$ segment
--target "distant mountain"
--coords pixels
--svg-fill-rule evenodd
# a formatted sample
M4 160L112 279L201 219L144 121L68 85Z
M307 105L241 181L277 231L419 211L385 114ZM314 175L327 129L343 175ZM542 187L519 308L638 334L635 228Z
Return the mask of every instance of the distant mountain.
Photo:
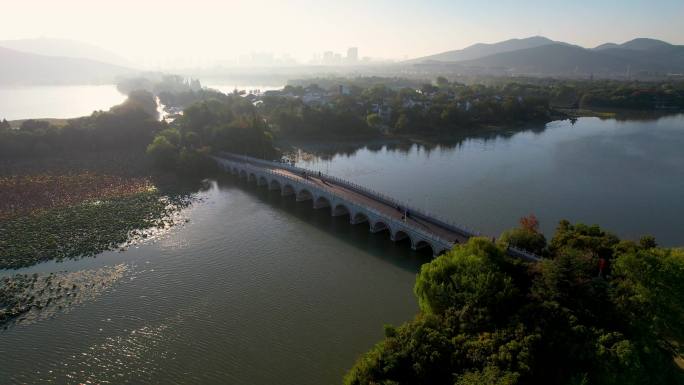
M656 49L660 49L672 47L677 47L669 43L659 40L647 38L637 38L621 44L612 43L608 43L602 44L594 48L594 50L615 49L627 49L644 51Z
M603 45L591 50L566 44L553 44L496 54L472 60L458 62L463 67L494 68L514 74L537 75L560 75L571 76L575 74L592 74L609 76L622 74L631 76L639 73L660 74L684 72L684 46L677 46L648 39L638 39L619 45Z
M112 83L117 77L133 73L132 69L125 67L101 62L88 59L40 55L22 52L0 47L0 84L4 85L51 84L79 84Z
M38 38L34 39L0 40L0 47L8 48L17 51L41 55L88 59L92 60L126 67L130 67L131 63L124 58L114 53L94 45L72 40L47 38Z
M407 63L434 62L454 62L475 59L495 54L537 47L557 43L557 42L541 36L535 36L522 39L513 39L491 44L481 43L475 44L460 50L454 50L432 55L414 59L407 61Z
M660 40L645 38L637 38L621 44L611 43L602 44L592 49L588 49L562 42L557 42L539 36L522 39L514 39L492 44L476 44L462 50L451 51L412 60L406 64L441 67L449 66L465 74L506 74L552 76L583 76L592 74L603 77L657 77L673 73L684 74L684 46L674 45Z
M627 49L637 50L641 50L645 51L649 50L676 47L671 44L660 40L647 38L637 38L624 43L620 45L620 48Z
M615 43L604 43L594 48L594 50L598 50L616 48L620 48L620 45Z

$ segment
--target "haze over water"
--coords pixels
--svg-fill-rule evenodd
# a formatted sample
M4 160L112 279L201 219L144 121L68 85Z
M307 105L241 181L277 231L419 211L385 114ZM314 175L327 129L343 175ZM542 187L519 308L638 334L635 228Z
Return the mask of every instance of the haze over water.
M114 85L75 85L71 86L0 86L0 119L14 120L21 119L54 118L72 118L89 115L95 110L108 110L112 106L120 104L125 100L126 96L118 91Z

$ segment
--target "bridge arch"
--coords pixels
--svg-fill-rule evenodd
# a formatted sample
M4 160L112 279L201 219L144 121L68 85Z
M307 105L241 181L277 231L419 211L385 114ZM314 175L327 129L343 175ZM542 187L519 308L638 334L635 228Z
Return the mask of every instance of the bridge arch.
M400 242L406 240L408 240L409 244L413 245L413 241L409 234L405 231L401 230L396 230L392 236L392 241L396 242Z
M269 189L270 190L281 190L282 192L282 188L280 183L277 179L271 179L268 185Z
M349 215L351 216L350 212L352 212L343 204L339 204L335 205L332 211L332 216L340 216Z
M313 200L313 194L308 190L306 188L302 188L296 192L296 200L299 201Z
M391 235L391 229L389 225L381 220L376 220L378 221L373 222L370 227L371 232L375 233L380 232L386 231L390 233Z
M239 170L239 174L240 178L247 178L247 174L246 171L242 170Z
M285 196L294 195L296 194L296 191L294 187L290 184L287 184L287 183L282 186L281 195Z
M314 199L314 209L324 208L329 207L331 207L331 203L329 199L324 196L319 196Z
M255 174L253 173L249 173L248 176L248 182L257 181L257 178Z
M351 223L353 224L357 224L366 222L370 222L368 217L365 213L361 212L357 212L352 215L350 215L351 217Z
M428 249L429 247L429 251L434 255L435 255L435 249L431 243L425 240L418 240L413 246L414 251L415 250L419 250Z
M262 175L263 176L259 176L257 185L258 184L260 186L268 186L269 184L266 178Z

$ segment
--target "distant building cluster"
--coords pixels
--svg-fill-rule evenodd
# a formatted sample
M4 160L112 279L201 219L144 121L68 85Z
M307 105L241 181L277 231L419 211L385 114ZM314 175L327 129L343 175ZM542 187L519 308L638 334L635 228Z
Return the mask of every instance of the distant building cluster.
M327 51L323 53L321 57L315 56L311 64L336 65L354 65L359 63L358 47L351 47L347 49L346 57L340 53L336 53L332 51Z
M262 53L252 53L248 55L244 55L240 56L238 63L241 65L250 66L265 66L288 65L295 65L299 63L288 54L284 54L276 56L272 53L268 52Z

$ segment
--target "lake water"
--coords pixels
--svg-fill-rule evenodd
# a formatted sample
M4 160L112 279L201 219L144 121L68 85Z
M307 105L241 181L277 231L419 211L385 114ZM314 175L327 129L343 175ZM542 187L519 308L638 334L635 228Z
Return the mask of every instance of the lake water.
M96 110L107 110L111 107L121 103L125 100L126 96L118 91L114 85L83 85L79 86L38 86L0 87L0 119L13 120L35 118L71 118L89 115Z
M412 318L418 308L412 290L418 267L429 258L381 235L370 234L366 226L349 226L348 221L311 208L311 202L296 203L293 198L230 179L199 194L202 200L184 213L190 221L159 240L122 252L111 252L79 261L42 264L21 272L94 270L123 263L127 271L111 288L80 305L60 311L52 318L0 331L0 384L21 383L91 383L226 384L336 384L359 355L383 337L383 323L399 324Z
M599 225L623 237L637 239L644 234L653 234L661 244L669 246L684 246L684 115L675 115L658 119L621 121L612 119L579 118L574 125L569 121L559 121L530 130L503 135L463 138L446 145L421 146L416 144L351 148L339 153L318 150L321 156L299 160L298 165L332 174L388 194L417 207L491 235L496 235L516 225L520 217L533 213L540 219L543 231L550 237L560 219Z
M201 200L183 213L190 221L160 238L122 252L106 252L95 258L34 266L21 272L88 271L123 265L123 275L79 305L57 310L53 317L0 331L0 383L91 383L336 384L357 357L381 338L383 323L399 324L413 317L418 308L412 292L416 271L429 257L411 251L406 244L394 244L383 234L370 234L366 225L349 226L347 217L332 218L325 210L311 210L311 202L300 202L229 177L198 194ZM534 212L541 220L544 231L550 233L560 218L599 224L622 236L636 237L644 233L654 234L662 244L684 246L684 115L646 121L622 121L581 118L575 123L555 122L533 130L455 140L449 145L382 145L349 149L299 161L299 165L322 170L366 185L493 235L516 224L518 217Z

